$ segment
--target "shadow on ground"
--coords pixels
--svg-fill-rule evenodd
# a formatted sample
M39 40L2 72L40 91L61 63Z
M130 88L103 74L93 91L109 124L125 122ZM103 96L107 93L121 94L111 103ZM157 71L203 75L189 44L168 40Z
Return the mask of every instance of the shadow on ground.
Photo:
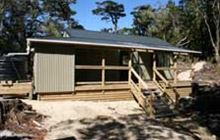
M99 116L93 119L86 118L79 120L69 120L56 125L58 126L68 125L67 129L70 124L73 128L76 123L84 126L76 129L80 139L111 140L138 139L143 140L147 139L170 140L170 139L177 140L195 140L216 139L211 135L214 134L219 137L220 135L220 86L199 87L195 86L193 89L192 100L184 102L188 105L181 110L181 115L174 118L155 119L151 119L147 118L145 114L138 114L128 115L121 117L117 118L106 116ZM60 140L73 140L76 138L72 137L73 138L65 138ZM52 128L56 130L56 127Z
M147 119L145 114L137 114L135 115L131 115L115 119L110 117L104 116L100 116L94 119L84 119L80 120L81 123L87 126L87 127L83 129L79 129L78 131L80 134L82 139L94 139L98 140L107 139L117 139L121 140L128 139L159 139L168 140L172 139L179 140L198 139L200 138L196 136L193 131L194 129L198 129L198 126L193 122L189 120L179 120L165 119L161 120Z
M185 140L190 138L195 140L204 139L204 137L211 137L214 133L218 138L220 135L220 86L215 85L213 86L199 87L195 85L192 95L193 99L188 103L188 107L183 110L181 116L175 118L157 119L148 119L145 114L131 115L115 119L110 117L104 116L100 116L94 119L83 119L79 122L87 126L85 129L78 130L83 139L99 139L97 140L106 139L168 139L176 139ZM204 128L202 132L200 128Z
M196 84L194 84L193 87L193 91L191 96L193 97L193 101L191 102L189 107L184 110L186 112L191 112L191 117L201 125L207 128L208 128L211 133L216 135L216 136L220 137L220 87L219 85L215 85L209 86L200 87Z
M56 140L76 140L76 138L72 136L70 137L69 137L58 139Z

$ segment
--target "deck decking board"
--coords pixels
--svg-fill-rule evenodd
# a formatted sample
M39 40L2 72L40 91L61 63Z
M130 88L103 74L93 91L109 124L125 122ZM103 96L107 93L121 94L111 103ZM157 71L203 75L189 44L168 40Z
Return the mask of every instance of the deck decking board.
M123 81L119 82L106 82L104 86L101 85L101 82L96 82L90 83L82 82L78 85L75 87L75 91L66 92L48 93L36 93L40 95L39 99L46 100L56 100L60 99L60 100L64 99L77 100L93 100L91 101L100 100L121 100L125 100L129 99L132 100L133 98L132 94L130 92L131 88L127 81ZM5 85L0 85L0 96L28 96L28 95L32 90L32 83L30 82L25 82L21 83L16 83ZM192 87L191 82L187 81L183 81L176 84L170 82L175 88L178 91L179 97L189 96L192 90ZM176 94L173 90L172 88L167 88L166 91L171 98L176 99ZM157 89L157 87L153 81L145 81L149 88L152 89Z
M69 94L67 95L40 95L40 100L59 100L68 99L73 100L90 101L101 101L106 100L110 101L119 100L124 100L124 99L128 100L132 100L133 98L131 93L129 92L122 92L119 94L120 93L116 94L100 94L86 95L82 95L78 94L74 95Z
M30 82L27 82L23 83L15 83L8 85L0 85L0 95L15 95L13 96L20 95L27 95L28 92L29 94L32 90L32 83Z

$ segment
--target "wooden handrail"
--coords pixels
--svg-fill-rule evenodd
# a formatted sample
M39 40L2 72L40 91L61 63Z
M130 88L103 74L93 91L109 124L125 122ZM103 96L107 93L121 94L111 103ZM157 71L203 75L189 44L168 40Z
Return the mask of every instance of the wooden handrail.
M129 67L127 66L106 66L105 69L108 70L129 70Z
M150 88L148 86L138 74L132 67L131 70L131 71L136 78L138 79L139 83L141 83L145 89L146 89Z
M166 85L167 87L169 84L169 83L163 76L157 69L153 69L153 70L155 73Z
M134 68L130 66L129 73L129 82L131 89L131 91L134 96L137 100L139 104L149 116L153 118L155 113L155 109L153 107L152 100L152 96L145 96L142 92L142 88L147 89L149 89L148 85L145 82L139 75L135 70ZM139 87L132 79L132 76L133 74L138 81ZM143 87L140 86L141 84Z
M164 92L165 90L165 88L160 85L159 82L155 81L154 80L155 85L162 91Z
M185 68L181 68L177 67L179 68L169 67L156 67L157 70L192 70L194 68L188 68L190 67Z
M77 65L76 64L75 69L86 69L89 70L87 69L96 70L101 70L102 68L102 66L100 65Z
M135 90L134 92L132 89L132 91L134 95L138 101L138 103L142 106L145 111L147 111L145 107L146 107L146 103L148 103L144 100L146 100L146 97L141 93L141 89L137 86L133 80L131 80L130 85L131 83L131 87L132 85Z
M130 82L131 90L134 96L137 100L139 104L149 116L150 117L152 117L153 119L155 112L155 111L153 107L152 108L152 103L150 99L148 99L152 97L145 97L141 91L141 90L132 79ZM134 70L133 72L135 72Z
M177 67L179 68L175 67L158 67L154 68L159 72L159 71L172 70L173 70L173 76L172 74L174 83L177 83L178 82L177 75L177 71L180 70L189 70L193 71L193 68L188 67L184 68Z
M130 84L139 92L141 92L141 89L137 86L133 80L129 81L132 82ZM142 96L142 97L146 98L143 96Z
M129 70L130 67L128 66L112 66L110 65L106 66L105 62L105 58L103 58L102 61L102 65L75 65L75 69L86 70L97 70L101 71L101 85L104 86L105 86L105 82L106 78L105 79L106 71L109 70Z
M75 69L79 69L94 70L102 70L103 68L103 66L97 65L77 65L76 64ZM129 67L127 66L112 66L108 65L110 66L105 66L104 69L107 70L129 70Z
M89 81L85 82L87 81L83 81L81 82L76 82L76 85L100 85L101 83L101 81L91 81L87 82ZM105 81L106 84L128 84L128 81Z

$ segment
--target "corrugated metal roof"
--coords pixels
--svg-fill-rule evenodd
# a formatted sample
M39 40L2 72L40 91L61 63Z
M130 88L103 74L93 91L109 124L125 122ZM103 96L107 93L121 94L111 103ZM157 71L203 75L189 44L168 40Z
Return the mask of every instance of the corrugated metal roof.
M176 47L168 43L167 42L156 38L139 36L129 35L121 35L108 33L93 31L78 30L72 29L74 30L68 30L67 32L69 37L67 38L62 38L42 39L27 39L31 41L51 42L58 43L81 44L95 46L111 47L124 48L145 49L155 50L168 51L174 52L189 53L200 53L199 51L195 51Z

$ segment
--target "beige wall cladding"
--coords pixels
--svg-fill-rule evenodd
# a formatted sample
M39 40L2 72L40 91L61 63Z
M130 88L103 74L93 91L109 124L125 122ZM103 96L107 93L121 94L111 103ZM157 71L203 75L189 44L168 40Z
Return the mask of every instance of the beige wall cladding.
M35 87L35 91L38 92L66 92L73 91L74 87L74 68L75 56L72 54L44 53L37 53L35 54L34 63L34 72L35 78L34 76Z

